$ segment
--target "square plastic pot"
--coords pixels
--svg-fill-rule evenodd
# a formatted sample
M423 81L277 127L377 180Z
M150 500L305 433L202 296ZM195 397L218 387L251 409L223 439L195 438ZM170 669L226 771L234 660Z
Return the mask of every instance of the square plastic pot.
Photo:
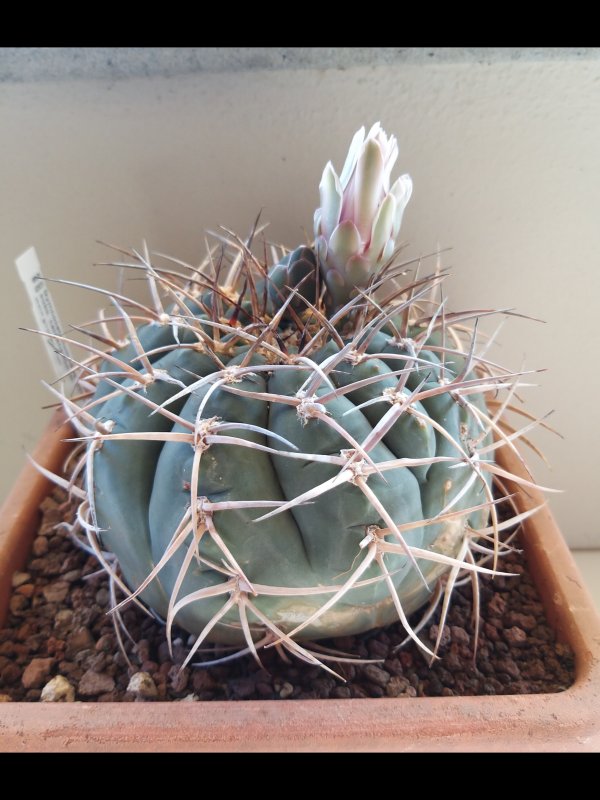
M462 697L248 701L121 703L0 703L0 751L495 751L600 751L600 620L569 550L550 512L544 509L525 522L524 541L530 569L558 639L569 644L575 653L576 681L567 691L554 694ZM25 466L1 511L0 522L0 627L5 619L13 572L24 567L37 528L39 504L52 487L32 466ZM33 454L34 459L54 472L59 470L70 446L61 441L72 432L57 412ZM513 486L520 512L543 501L538 493ZM514 472L520 471L518 461L502 447L500 464Z

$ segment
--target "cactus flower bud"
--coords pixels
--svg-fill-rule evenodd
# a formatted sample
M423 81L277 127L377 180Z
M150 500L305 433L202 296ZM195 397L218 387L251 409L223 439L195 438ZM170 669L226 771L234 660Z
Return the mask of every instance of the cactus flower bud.
M390 175L399 152L395 136L388 137L377 121L366 136L364 126L354 136L343 168L339 178L330 161L325 167L319 187L321 204L315 213L314 224L315 242L322 273L336 305L343 305L356 287L365 287L372 276L393 254L404 210L412 193L412 182L409 174L401 175L390 188Z

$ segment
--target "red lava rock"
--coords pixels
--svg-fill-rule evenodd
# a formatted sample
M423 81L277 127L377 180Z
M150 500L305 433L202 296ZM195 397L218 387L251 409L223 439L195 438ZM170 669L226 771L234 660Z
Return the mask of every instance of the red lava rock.
M470 643L470 637L468 633L462 627L456 626L450 626L450 630L452 641L458 644L462 644L468 646Z
M439 646L444 649L451 641L451 635L447 625L445 625L440 639ZM431 642L436 642L439 634L439 627L437 624L433 624L429 629L428 635Z
M94 603L90 605L89 598L85 598L84 603L76 612L76 617L77 621L80 625L91 629L98 618L104 616L102 610Z
M97 698L97 702L101 703L102 702L114 702L120 699L116 691L112 691L99 695Z
M22 684L26 689L41 688L45 683L50 673L55 662L54 658L34 658L27 666L23 672L21 679Z
M5 641L0 644L0 656L12 656L15 652L14 647L14 643L10 641Z
M382 642L374 638L369 641L367 646L370 658L378 659L381 658L385 659L389 653L389 645Z
M31 563L32 572L34 569L34 563L39 562L39 565L36 566L36 571L39 571L44 577L51 577L61 575L61 570L62 558L60 552L52 552L43 557L32 562Z
M74 613L71 609L67 608L63 608L58 610L55 616L54 626L57 630L63 627L67 628L72 624Z
M458 653L458 648L454 643L445 655L444 660L445 667L452 672L456 672L462 670L464 666L464 663Z
M182 670L179 665L174 665L170 670L168 674L170 685L174 692L178 693L184 692L187 687L189 678L189 670L187 667Z
M42 652L45 656L49 640L48 639L48 631L44 630L27 638L25 643L29 651L29 654L38 653ZM48 653L48 655L52 655L52 653Z
M495 667L498 672L503 672L507 674L511 677L516 679L520 677L520 670L515 661L510 658L504 658L496 660Z
M490 675L494 674L494 666L487 660L483 661L480 661L478 665L480 671L485 675Z
M59 603L64 601L69 591L69 584L64 581L57 581L47 585L43 590L43 594L47 602L52 603Z
M16 642L14 645L14 651L19 661L21 657L26 657L29 653L30 649L28 644Z
M58 550L63 542L63 537L57 534L56 534L48 539L48 545L51 550Z
M50 656L55 656L61 659L64 654L65 646L65 641L52 636L47 639L47 651Z
M555 652L559 658L569 658L571 655L571 650L569 645L565 643L561 642L557 642L554 647Z
M83 670L75 664L67 661L61 661L59 664L59 672L65 676L76 681L80 679L83 674Z
M18 682L21 677L23 671L22 668L11 662L5 666L0 675L1 680L5 686L10 686Z
M135 651L140 663L151 660L150 657L150 642L146 639L141 639L136 646Z
M345 686L337 686L332 690L331 696L337 698L341 699L345 699L351 697L351 691L349 687Z
M65 574L66 577L71 571L76 570L81 573L80 565L81 559L81 554L77 553L73 553L66 556L63 561L61 567L61 572Z
M363 675L370 681L376 685L385 688L390 681L390 677L389 673L380 667L374 664L368 664L363 669Z
M93 637L88 628L84 626L81 626L74 629L72 633L67 637L66 644L66 655L67 659L71 659L79 652L86 649L90 649L95 647L95 642Z
M206 669L198 669L193 671L192 678L192 685L194 693L199 693L203 691L211 690L215 688L216 684L214 680Z
M323 677L322 673L321 676L312 680L310 686L316 691L319 698L324 698L328 697L333 688L337 685L337 682L332 678L328 676Z
M443 686L439 677L436 672L432 671L428 674L427 686L428 694L432 696L440 696Z
M115 638L113 634L103 634L97 641L95 645L96 651L101 652L109 652L114 649L115 645Z
M71 583L80 579L81 577L81 570L75 569L76 570L71 570L63 574L63 578L66 582Z
M100 673L104 671L107 665L107 659L105 653L95 653L95 652L86 659L84 666L88 669L98 673Z
M127 664L127 660L123 654L120 649L115 651L113 655L113 662L120 668L124 668L129 665Z
M164 641L159 645L158 652L158 659L161 664L167 662L169 662L171 657L169 649L168 642Z
M109 602L110 596L108 590L103 587L96 592L95 599L96 603L101 607L105 607Z
M504 631L504 637L507 643L514 647L519 647L523 645L527 640L527 634L519 627L514 626L509 628Z
M84 696L96 696L110 692L115 688L115 681L111 676L100 673L96 673L91 669L84 673L79 682L78 693Z
M413 665L414 661L412 653L402 650L398 652L398 657L404 669L410 669Z
M537 619L533 616L515 612L509 612L507 615L506 621L508 625L519 627L527 632L533 631L537 624Z
M30 637L33 633L34 629L33 625L31 621L25 621L19 628L16 633L15 638L20 642L24 641Z
M32 547L32 551L33 555L37 557L41 557L45 555L48 551L48 542L46 538L38 535L34 541Z
M16 616L21 616L29 606L29 600L22 595L18 594L14 594L11 598L9 603L9 607L10 613Z
M170 661L165 661L160 664L159 670L159 674L163 676L165 679L168 677L169 673L173 666L173 663Z
M519 593L524 597L530 599L537 600L538 596L537 592L534 586L530 583L526 582L526 579L523 579L520 583L519 589Z
M402 661L398 658L389 658L384 662L383 667L387 673L391 676L396 675L402 675L404 671Z
M493 625L489 622L484 622L484 632L488 639L494 642L499 640L499 636L498 629Z
M250 678L239 678L231 681L229 685L232 691L232 696L242 699L249 698L254 693L255 687L255 682Z
M163 680L162 682L155 677L154 675L154 679L157 687L157 700L163 700L167 699L167 689L166 682Z
M488 613L492 616L496 616L501 617L505 613L507 604L505 599L499 594L495 594L492 598L488 604Z

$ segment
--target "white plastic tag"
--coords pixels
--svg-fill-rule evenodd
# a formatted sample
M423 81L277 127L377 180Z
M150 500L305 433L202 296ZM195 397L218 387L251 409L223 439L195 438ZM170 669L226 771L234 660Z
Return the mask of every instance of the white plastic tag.
M62 336L63 330L55 306L47 285L43 278L40 262L34 247L31 247L15 260L18 273L24 285L30 301L38 330ZM71 354L67 344L59 340L43 336L43 340L51 363L57 377L62 376L74 366L73 361L69 360ZM68 391L73 387L73 379L70 374L64 381L64 389Z

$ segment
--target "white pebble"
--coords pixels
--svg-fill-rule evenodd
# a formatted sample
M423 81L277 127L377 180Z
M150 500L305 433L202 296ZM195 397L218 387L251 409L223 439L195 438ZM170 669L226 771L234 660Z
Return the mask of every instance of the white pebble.
M190 693L179 700L178 702L195 702L199 699L197 695L193 693Z
M75 690L68 680L61 675L57 675L46 684L42 690L40 701L47 702L73 702L75 699Z
M157 688L150 674L146 672L136 672L131 678L127 687L127 691L136 694L139 698L149 699L156 698L158 694Z

